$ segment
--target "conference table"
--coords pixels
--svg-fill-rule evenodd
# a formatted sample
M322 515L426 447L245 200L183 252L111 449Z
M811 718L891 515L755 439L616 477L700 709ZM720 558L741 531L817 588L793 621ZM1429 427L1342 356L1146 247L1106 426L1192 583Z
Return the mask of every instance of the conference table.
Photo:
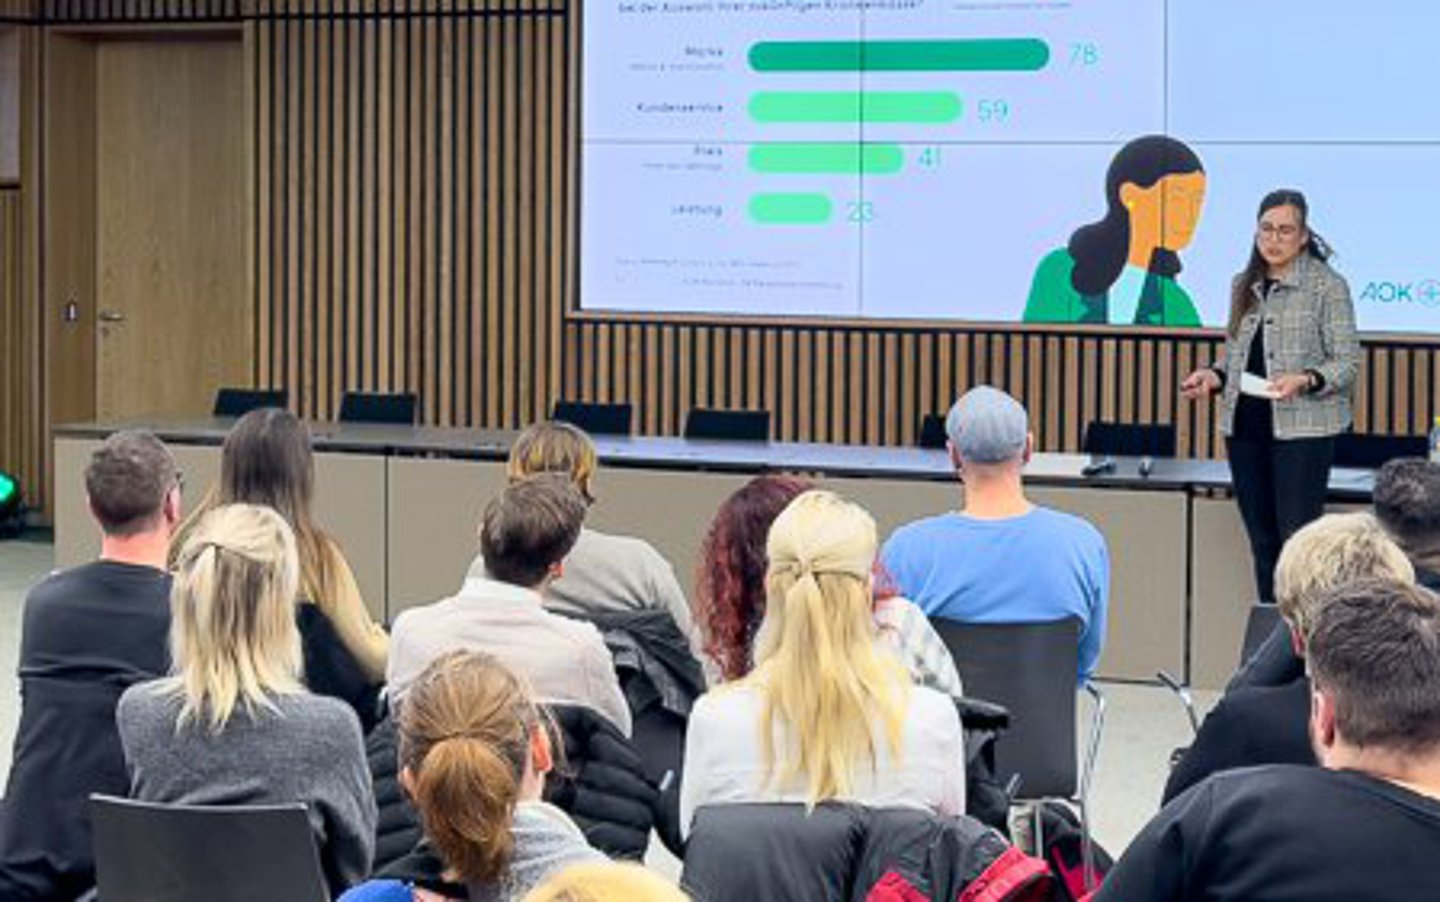
M1081 472L1092 458L1073 454L1036 454L1025 469L1026 489L1033 501L1085 517L1101 530L1110 548L1112 575L1108 630L1098 675L1109 680L1152 681L1160 670L1200 688L1221 687L1235 667L1254 590L1249 552L1224 461L1156 459L1143 469L1140 459L1116 458L1113 471L1088 477ZM476 552L476 527L484 504L505 482L505 455L516 432L504 431L313 422L317 519L343 547L372 615L386 622L406 608L454 594ZM944 451L910 448L595 436L600 462L588 526L644 538L666 556L689 592L701 541L719 503L756 473L783 472L803 474L868 508L884 536L904 522L959 507L962 492ZM187 505L197 503L218 479L220 447L233 420L209 418L75 423L54 428L56 566L70 566L94 557L99 547L98 531L88 514L82 476L90 454L105 436L120 428L148 428L168 443L186 477ZM1336 508L1368 503L1374 476L1370 470L1333 470L1329 498Z

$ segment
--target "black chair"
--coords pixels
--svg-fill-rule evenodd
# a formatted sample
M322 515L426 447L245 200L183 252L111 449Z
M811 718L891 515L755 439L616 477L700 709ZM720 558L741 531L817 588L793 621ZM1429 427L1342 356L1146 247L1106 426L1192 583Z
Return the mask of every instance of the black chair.
M389 394L348 392L343 395L338 420L345 423L372 423L402 425L414 425L416 418L417 398L413 393Z
M1086 425L1081 452L1095 455L1144 456L1155 458L1175 458L1177 447L1177 433L1174 425L1162 424L1136 424L1094 420Z
M1256 602L1251 605L1243 637L1239 666L1243 667L1255 654L1266 640L1281 622L1278 606L1272 603Z
M552 409L551 419L569 423L592 435L630 435L632 431L633 405L629 403L612 403L556 401Z
M288 406L288 392L283 389L250 389L226 387L217 391L212 412L216 417L239 417L255 409L271 407L284 408Z
M769 440L770 414L769 410L730 410L694 408L687 415L683 437L693 439L715 439L741 441L764 442Z
M1428 439L1423 436L1375 434L1346 432L1336 436L1333 465L1337 467L1372 469L1378 469L1391 459L1402 457L1426 457L1428 453Z
M225 806L162 805L92 794L89 807L92 826L99 896L105 902L181 902L204 898L208 902L251 902L261 899L277 902L326 902L330 897L305 805Z
M945 415L937 414L927 414L922 419L919 431L918 446L924 449L943 449L947 447L948 438Z
M1093 875L1093 856L1088 801L1104 721L1105 701L1098 689L1088 681L1082 687L1094 701L1083 762L1078 761L1076 735L1079 620L1070 616L1059 620L1030 623L970 623L934 618L932 624L951 653L968 694L1002 705L1010 712L1011 724L996 748L996 773L1002 785L1018 778L1017 798L1038 800L1060 798L1079 805L1086 870ZM1041 806L1035 806L1037 848L1043 848L1040 821Z

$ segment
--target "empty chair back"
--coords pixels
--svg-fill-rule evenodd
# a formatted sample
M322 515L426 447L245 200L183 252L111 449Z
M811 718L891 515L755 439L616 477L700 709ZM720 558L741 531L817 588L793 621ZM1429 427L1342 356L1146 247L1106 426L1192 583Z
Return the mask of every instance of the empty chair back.
M947 445L948 439L945 416L940 414L927 414L922 418L918 440L918 446L927 449L944 449Z
M1079 621L1074 617L1045 622L982 624L936 619L931 620L953 657L968 695L998 703L1009 710L1012 723L996 747L997 777L1003 786L1015 775L1021 776L1020 797L1073 797L1077 789L1076 709Z
M1428 453L1428 442L1425 436L1373 434L1346 432L1338 435L1335 440L1333 465L1337 467L1378 469L1391 459L1402 457L1426 457Z
M347 392L342 399L339 415L340 422L393 424L398 425L414 425L416 416L416 396L412 393L390 394Z
M281 389L250 389L227 387L217 390L212 414L218 417L239 417L253 410L266 407L284 408L288 406L288 391Z
M632 430L633 405L629 403L601 403L566 401L556 401L552 410L552 419L569 423L592 435L630 435Z
M1251 605L1243 637L1239 666L1243 667L1251 659L1281 622L1278 606L1272 603L1256 602Z
M685 438L712 439L765 442L769 440L770 414L769 410L729 410L693 408L687 416L684 433Z
M1095 420L1087 424L1081 450L1087 454L1162 457L1175 457L1177 448L1177 435L1175 426L1164 424L1130 424Z
M96 794L90 803L99 896L105 902L254 902L325 902L330 898L304 805L228 806L160 805Z

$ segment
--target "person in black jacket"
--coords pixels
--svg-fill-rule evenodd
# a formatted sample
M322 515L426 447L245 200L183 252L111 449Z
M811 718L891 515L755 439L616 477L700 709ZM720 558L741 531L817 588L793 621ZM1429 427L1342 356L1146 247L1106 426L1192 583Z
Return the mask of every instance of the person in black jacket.
M645 779L644 766L626 738L606 718L586 706L547 706L562 752L556 755L556 767L546 778L543 799L568 813L593 847L613 857L639 860L645 855L660 793ZM462 887L443 879L444 866L429 844L423 841L418 819L397 778L397 735L393 718L382 721L365 739L379 813L375 860L376 877L404 880L453 898L464 898Z
M1278 763L1315 765L1315 759L1307 730L1312 689L1303 664L1306 633L1328 591L1363 578L1376 576L1413 584L1415 571L1401 549L1388 537L1375 518L1367 513L1329 514L1298 530L1283 548L1276 569L1276 594L1295 664L1265 664L1266 680L1231 686L1203 723L1194 743L1172 772L1163 795L1165 804L1212 773L1247 766ZM1259 655L1251 668L1262 666ZM1291 672L1289 680L1274 678Z
M90 792L127 795L129 781L115 723L115 703L127 686L163 675L169 668L168 646L170 577L164 568L168 545L181 513L181 477L169 450L149 432L125 431L110 436L93 455L85 474L89 507L103 534L98 561L52 574L32 589L25 604L19 665L22 705L12 764L0 813L0 900L72 900L92 887L95 877L86 804Z
M1307 629L1307 659L1314 680L1310 732L1322 767L1264 766L1217 774L1176 798L1134 839L1099 891L1096 902L1178 902L1182 900L1302 902L1383 902L1435 898L1440 858L1440 600L1428 589L1395 581L1367 580L1346 584L1319 601Z

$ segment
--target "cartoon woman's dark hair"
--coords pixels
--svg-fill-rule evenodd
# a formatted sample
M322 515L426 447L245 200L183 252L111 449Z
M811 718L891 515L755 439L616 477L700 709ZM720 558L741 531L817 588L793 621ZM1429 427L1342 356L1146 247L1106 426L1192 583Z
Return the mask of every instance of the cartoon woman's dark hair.
M1110 164L1106 178L1107 213L1103 219L1077 229L1070 238L1068 250L1075 263L1071 278L1073 287L1083 296L1097 295L1107 291L1123 270L1129 249L1130 233L1130 215L1120 197L1121 185L1131 183L1147 189L1166 176L1187 174L1205 171L1197 154L1184 143L1164 135L1150 135L1133 140L1119 150ZM1157 247L1150 262L1149 271L1172 278L1182 269L1179 257L1174 251Z

